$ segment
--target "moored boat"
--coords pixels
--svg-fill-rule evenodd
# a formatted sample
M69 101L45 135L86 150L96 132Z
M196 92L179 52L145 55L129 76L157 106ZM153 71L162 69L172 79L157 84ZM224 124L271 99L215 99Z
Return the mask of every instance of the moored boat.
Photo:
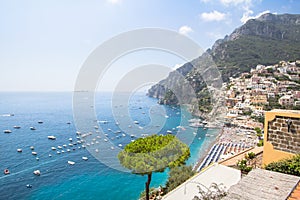
M8 169L4 169L4 174L6 175L10 174L10 171Z
M47 137L49 138L48 139L52 140L56 140L56 137L52 135L51 135Z
M8 129L3 131L5 133L12 133L12 131Z
M72 161L68 161L69 166L70 165L74 165L76 163Z

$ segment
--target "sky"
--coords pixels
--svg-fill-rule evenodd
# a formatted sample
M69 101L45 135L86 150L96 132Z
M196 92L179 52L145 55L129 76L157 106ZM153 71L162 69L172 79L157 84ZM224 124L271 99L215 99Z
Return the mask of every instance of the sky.
M280 14L285 13L299 14L300 8L300 1L296 0L187 0L183 1L165 0L42 0L0 0L0 91L73 91L77 76L84 62L95 49L104 42L117 35L131 30L148 27L153 27L172 30L189 37L205 50L211 47L215 41L230 33L236 28L242 25L248 20L259 16L264 13L268 12ZM174 69L187 61L173 55L169 55L165 52L147 51L147 53L138 53L125 56L112 64L106 74L99 82L99 90L107 91L113 90L119 79L132 67L152 63L162 64Z

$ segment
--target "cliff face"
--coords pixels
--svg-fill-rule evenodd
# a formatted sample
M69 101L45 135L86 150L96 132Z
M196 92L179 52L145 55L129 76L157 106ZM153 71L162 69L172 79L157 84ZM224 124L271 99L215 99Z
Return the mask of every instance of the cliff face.
M293 60L300 59L300 15L282 14L284 15L264 14L260 18L250 20L240 27L233 31L233 33L223 39L215 41L215 44L202 55L192 61L185 64L176 71L183 75L193 88L196 93L199 103L200 112L207 112L211 110L211 100L207 91L206 85L201 74L195 69L200 68L207 64L205 61L206 57L205 54L209 54L221 73L224 81L228 81L229 77L237 77L242 73L247 71L259 64L267 65L276 63L282 60ZM176 104L183 103L178 101L175 95L169 90L170 86L181 85L181 82L176 77L174 72L171 72L168 77L149 89L148 95L159 99L159 102L163 104ZM189 99L185 97L187 105L191 103Z

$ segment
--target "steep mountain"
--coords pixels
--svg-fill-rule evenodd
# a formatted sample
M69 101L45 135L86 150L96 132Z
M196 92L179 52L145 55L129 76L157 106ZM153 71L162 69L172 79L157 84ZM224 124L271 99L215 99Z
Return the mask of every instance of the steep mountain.
M176 70L176 72L171 72L168 77L149 89L148 95L159 99L159 102L165 104L178 104L183 102L178 102L177 98L169 88L176 87L173 85L181 85L174 74L180 73L192 86L198 98L200 111L207 112L211 110L211 100L208 94L208 90L201 74L198 69L208 67L207 57L210 56L216 65L222 76L223 81L228 81L230 77L238 77L241 73L246 72L260 64L267 65L277 63L282 60L293 60L300 59L300 15L288 14L277 15L268 13L256 19L252 19L248 21L243 25L235 30L228 36L223 39L215 41L215 44L202 55L192 61L185 64ZM186 103L191 105L191 100L186 96Z

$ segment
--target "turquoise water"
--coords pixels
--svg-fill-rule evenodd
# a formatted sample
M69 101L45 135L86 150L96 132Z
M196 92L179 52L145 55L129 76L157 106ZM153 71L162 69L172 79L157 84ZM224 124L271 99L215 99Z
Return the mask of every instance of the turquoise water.
M64 144L68 145L70 136L76 142L76 128L74 124L72 109L72 93L0 93L0 170L9 169L12 174L6 175L0 173L0 199L117 199L137 199L144 188L145 177L115 170L106 166L93 157L87 149L78 149L80 144L65 148L65 153L57 154L50 147ZM187 122L192 116L185 110L178 107L156 105L156 99L150 98L142 93L136 93L130 100L124 104L128 105L128 112L133 120L139 120L139 128L149 126L150 128L143 131L151 133L151 121L153 122L166 121L159 133L165 133L170 129L174 134L180 129L178 133L184 139L191 140L191 156L187 163L194 164L214 139L216 137L205 137L206 130L189 128ZM125 145L132 139L127 135L123 137L117 138L115 133L106 130L119 130L119 125L115 123L114 116L111 111L111 95L107 93L96 94L95 103L95 110L98 120L108 120L107 124L99 124L109 138L113 138L112 143ZM157 187L166 183L167 173L154 173L151 186ZM41 170L41 176L34 176L33 171L37 169ZM53 141L47 139L47 135L55 135L57 139ZM34 146L37 156L32 156L30 146ZM10 134L2 133L7 129L13 130ZM68 165L68 160L75 161L75 165ZM23 153L17 153L17 148L23 148ZM82 161L81 156L89 157L87 161ZM13 129L14 125L21 126L21 129ZM127 130L122 129L123 133L130 132L129 126ZM27 188L26 184L31 184L33 188ZM35 127L35 131L30 130L31 125ZM66 148L71 148L71 152L67 153ZM117 123L122 124L120 117ZM52 153L52 157L47 156ZM38 162L35 157L39 157ZM39 124L40 119L43 123ZM14 116L7 115L14 114Z

